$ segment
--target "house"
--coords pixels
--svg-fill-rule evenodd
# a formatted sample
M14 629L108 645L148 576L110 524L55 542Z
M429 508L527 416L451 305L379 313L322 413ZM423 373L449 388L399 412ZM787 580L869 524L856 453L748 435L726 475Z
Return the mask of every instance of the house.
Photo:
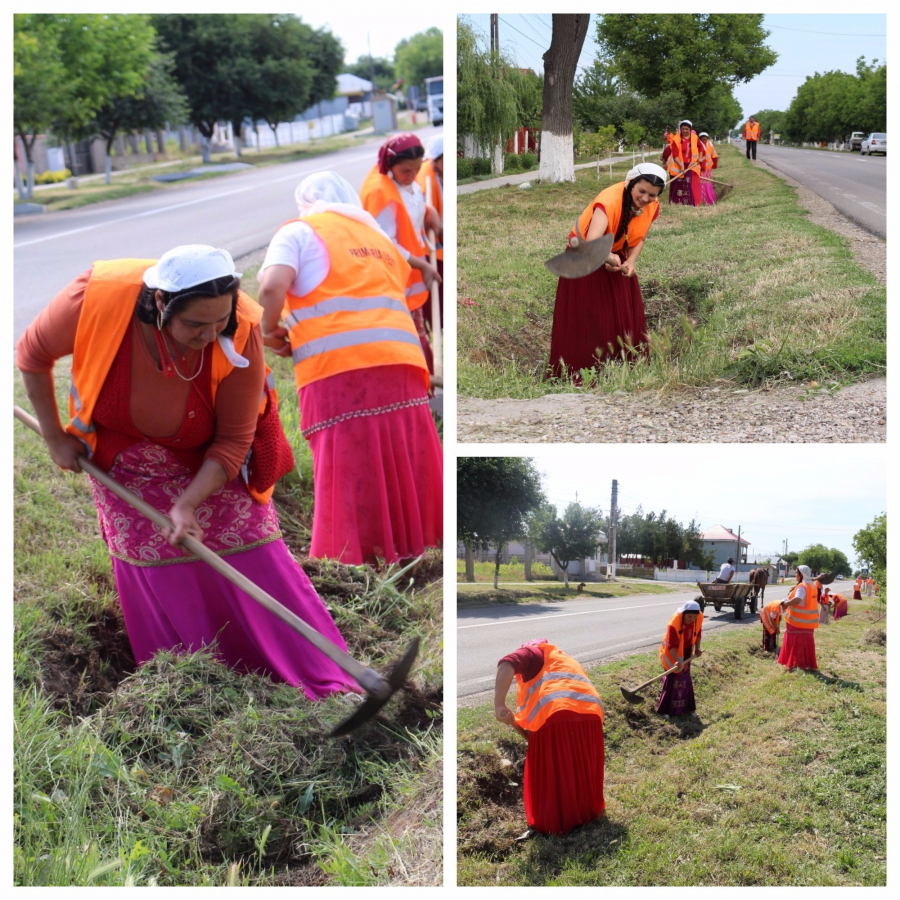
M747 555L746 549L751 543L743 537L739 537L731 530L721 525L717 525L702 532L700 536L704 551L712 553L715 567L719 567L730 557L738 563L746 563Z

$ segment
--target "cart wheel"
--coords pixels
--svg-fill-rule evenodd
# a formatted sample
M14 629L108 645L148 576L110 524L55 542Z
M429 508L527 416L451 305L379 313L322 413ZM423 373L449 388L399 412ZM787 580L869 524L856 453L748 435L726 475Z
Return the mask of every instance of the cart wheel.
M701 596L695 597L695 602L697 602L700 607L701 612L705 612L706 600Z
M722 606L723 605L719 602L715 602L713 605L716 612L721 612Z
M735 601L734 614L735 619L739 620L743 618L744 610L744 600L739 600Z
M755 595L751 600L749 608L751 615L755 615L758 610L758 601Z

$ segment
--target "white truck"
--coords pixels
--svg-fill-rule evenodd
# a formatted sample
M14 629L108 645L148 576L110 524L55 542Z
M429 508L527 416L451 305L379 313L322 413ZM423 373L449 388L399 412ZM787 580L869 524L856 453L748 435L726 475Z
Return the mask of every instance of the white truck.
M436 76L438 77L426 78L424 81L427 99L429 119L433 125L440 125L443 121L443 76Z

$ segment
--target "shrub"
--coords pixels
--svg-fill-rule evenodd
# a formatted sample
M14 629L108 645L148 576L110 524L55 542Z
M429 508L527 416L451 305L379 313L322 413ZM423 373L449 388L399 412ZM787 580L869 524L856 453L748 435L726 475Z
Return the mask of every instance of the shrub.
M504 160L504 171L520 171L522 168L522 161L520 156L515 153L506 153Z
M470 178L474 175L474 160L470 158L459 158L457 161L457 179L460 180Z
M522 154L521 157L522 168L527 171L534 168L537 164L537 157L535 153L529 151Z
M64 181L72 175L71 171L67 168L61 171L49 171L35 175L35 184L48 184L59 183Z
M487 175L491 174L491 162L489 158L481 157L473 157L473 175Z

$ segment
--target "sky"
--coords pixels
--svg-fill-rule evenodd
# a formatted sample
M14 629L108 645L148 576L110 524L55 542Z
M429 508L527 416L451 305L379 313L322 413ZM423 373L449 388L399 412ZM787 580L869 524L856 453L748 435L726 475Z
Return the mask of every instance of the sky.
M819 72L838 70L855 73L857 57L885 60L887 41L886 15L880 14L797 14L766 14L763 25L771 32L765 43L780 55L774 65L749 82L736 88L735 95L743 110L744 118L763 109L786 110L799 87L807 77ZM549 45L552 28L551 13L516 15L500 13L499 28L501 46L523 67L530 67L540 73L543 69L542 55ZM589 67L596 54L595 41L597 15L593 15L579 63L580 72ZM466 15L489 43L489 14Z
M395 47L402 39L411 37L432 27L437 27L444 31L447 24L442 20L452 21L448 15L439 12L439 7L427 8L425 12L404 9L396 14L372 7L372 13L362 15L356 6L351 8L342 3L323 3L320 12L304 8L299 14L301 20L315 28L326 27L343 42L345 50L345 62L350 63L369 53L367 35L371 37L371 52L374 57L393 58Z
M612 478L618 479L619 509L630 515L640 504L645 512L667 510L668 515L686 525L695 518L703 529L721 524L750 541L749 554L780 554L786 538L789 550L799 551L816 542L843 551L851 562L855 561L852 536L886 510L886 452L884 446L852 444L758 445L634 445L568 445L494 448L490 455L522 455L532 458L544 476L544 491L560 513L577 498L582 504L601 508L605 516L609 512Z

